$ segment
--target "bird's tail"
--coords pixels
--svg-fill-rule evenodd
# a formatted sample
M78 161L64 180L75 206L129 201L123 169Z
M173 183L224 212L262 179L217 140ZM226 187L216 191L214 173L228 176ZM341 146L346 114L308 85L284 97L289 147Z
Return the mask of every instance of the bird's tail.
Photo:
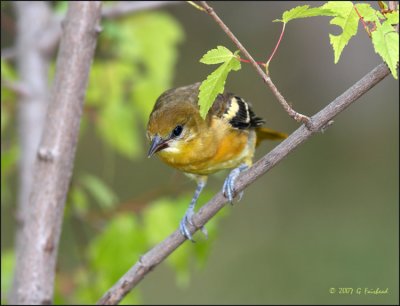
M278 132L268 128L262 127L258 127L255 129L257 138L256 142L256 146L257 146L264 140L279 140L287 138L288 135L286 133Z

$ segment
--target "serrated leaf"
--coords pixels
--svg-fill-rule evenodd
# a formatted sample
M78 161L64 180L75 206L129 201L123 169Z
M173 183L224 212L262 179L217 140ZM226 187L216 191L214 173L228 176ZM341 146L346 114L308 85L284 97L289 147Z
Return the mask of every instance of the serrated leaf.
M387 17L387 22L391 24L392 25L400 24L399 23L399 12L397 11L396 11L389 13L385 14L386 19Z
M102 208L107 209L111 208L117 202L117 197L113 191L99 178L92 175L86 174L80 180L83 185L94 198L97 202Z
M332 16L333 14L329 9L321 7L313 8L309 8L309 5L302 5L304 6L299 6L292 9L284 12L281 19L274 20L274 22L278 21L282 22L287 23L292 20L301 18L305 18L319 16Z
M238 59L238 55L240 51L238 50L236 51L235 52L233 57L230 61L230 65L232 70L235 71L239 71L241 68L241 63Z
M386 20L381 26L377 26L376 30L372 32L372 41L374 46L375 52L379 54L383 59L389 67L391 71L394 78L396 79L398 78L397 71L397 65L399 61L399 33L395 31L389 20Z
M205 118L209 110L216 98L218 94L223 93L226 79L229 72L228 63L226 62L209 75L208 75L206 80L201 83L199 90L199 100L200 114L203 119Z
M234 55L230 50L223 46L217 46L217 48L209 50L200 60L201 63L210 65L211 64L216 64L223 63L230 60Z
M231 70L238 71L241 67L240 61L235 57L237 56L232 56L229 60L224 63L208 76L206 80L201 83L199 90L199 100L200 114L203 119L207 116L208 111L214 102L218 94L222 93L224 90L225 82L227 78L228 74ZM238 54L236 52L234 55Z
M370 4L363 3L361 4L357 4L355 5L358 11L363 18L365 22L373 22L380 23L380 18L384 18L381 13L370 6Z
M336 16L330 22L331 24L338 25L342 30L341 34L337 35L329 34L330 42L334 50L334 62L337 63L344 48L352 37L357 34L358 24L359 18L354 8L352 3L347 1L330 1L321 7L331 10Z

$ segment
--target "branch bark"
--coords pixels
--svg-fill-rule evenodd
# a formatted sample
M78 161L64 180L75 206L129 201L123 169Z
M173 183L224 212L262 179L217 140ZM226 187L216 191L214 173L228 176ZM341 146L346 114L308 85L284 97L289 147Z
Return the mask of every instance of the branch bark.
M52 304L55 268L65 200L72 171L78 136L80 120L89 71L94 53L101 14L101 2L97 1L89 2L71 2L66 17L57 60L55 78L43 133L36 158L33 172L34 176L25 223L23 231L24 242L16 258L15 284L11 298L11 304Z
M235 189L238 193L243 190L260 176L264 174L285 158L290 153L314 134L328 126L331 120L387 76L390 72L386 65L382 63L370 72L359 81L310 119L315 129L309 130L304 124L295 131L285 140L258 161L248 170L242 173L238 178L235 185ZM176 231L141 257L112 288L108 290L105 294L98 302L99 305L107 305L116 304L142 280L144 276L160 263L182 244L186 240L177 229ZM204 225L222 208L227 201L221 191L195 214L193 220L195 225L190 227L190 231L192 234Z

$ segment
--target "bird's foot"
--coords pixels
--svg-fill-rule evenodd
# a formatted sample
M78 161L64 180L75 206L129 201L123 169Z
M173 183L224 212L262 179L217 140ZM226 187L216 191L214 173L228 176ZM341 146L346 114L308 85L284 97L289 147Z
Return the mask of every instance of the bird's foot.
M180 223L180 224L179 228L182 235L188 239L193 242L195 242L195 241L192 237L192 236L188 227L189 223L191 226L195 226L193 222L194 209L188 209L185 214ZM205 227L203 226L199 229L202 231L206 238L208 238L208 233Z
M193 222L192 220L194 212L194 210L192 209L188 209L185 214L180 223L180 226L179 226L181 234L185 237L193 242L194 242L192 236L188 227L188 223L189 224L193 226Z
M233 200L236 196L236 192L234 188L235 182L240 173L248 168L247 164L243 164L238 167L232 170L224 182L222 190L225 197L227 198L231 205L233 205ZM239 197L238 201L240 201L242 197L244 192L242 190L239 194Z

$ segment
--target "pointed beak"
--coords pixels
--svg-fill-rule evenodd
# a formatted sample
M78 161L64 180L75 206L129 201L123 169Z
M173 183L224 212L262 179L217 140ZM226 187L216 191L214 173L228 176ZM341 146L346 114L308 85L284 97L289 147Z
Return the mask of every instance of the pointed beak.
M168 147L166 140L157 135L155 135L151 143L148 153L147 157L149 158L155 153L164 149Z

